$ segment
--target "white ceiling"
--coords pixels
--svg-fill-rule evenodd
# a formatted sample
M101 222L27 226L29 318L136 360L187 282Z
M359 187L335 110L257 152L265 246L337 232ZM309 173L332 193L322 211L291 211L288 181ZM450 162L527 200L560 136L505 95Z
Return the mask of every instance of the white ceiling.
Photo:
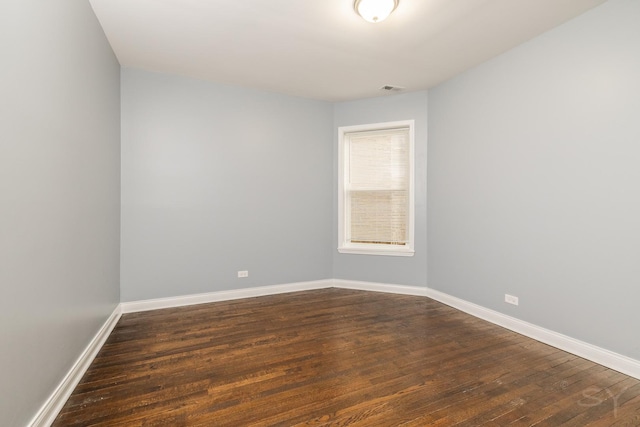
M354 12L352 0L89 0L122 66L164 72L321 100L339 101L383 95L379 88L384 85L404 86L408 92L426 89L534 37L605 1L601 0L399 0L399 7L386 21L376 24L367 23Z

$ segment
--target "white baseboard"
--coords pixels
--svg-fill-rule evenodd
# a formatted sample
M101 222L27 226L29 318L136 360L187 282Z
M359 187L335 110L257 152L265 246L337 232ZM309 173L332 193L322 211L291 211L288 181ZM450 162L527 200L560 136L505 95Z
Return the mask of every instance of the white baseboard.
M337 279L333 279L333 286L338 288L369 291L389 293L419 296L426 296L427 288L415 286L399 285L369 282Z
M421 296L425 296L440 302L476 317L506 328L515 332L594 362L635 378L640 379L640 361L628 357L547 329L478 305L430 288L367 282L353 281L334 279L334 286L341 288Z
M425 296L477 317L552 346L592 361L640 380L640 361L616 353L498 312L426 287L400 285L336 279L323 280L268 286L147 300L124 302L119 305L95 336L59 385L28 425L28 427L49 427L77 385L120 318L121 314L206 303L224 301L285 293L334 287L338 288L420 296Z
M478 305L430 288L426 288L426 296L469 314L536 340L576 355L640 380L640 361L628 357L611 351L544 328Z
M51 425L75 388L91 364L116 325L121 315L119 304L93 338L57 387L33 418L27 425L29 427L47 427Z
M238 299L280 294L284 293L327 288L332 286L332 279L294 283L241 289L188 295L173 297L154 299L126 302L121 303L121 308L123 313L129 313L184 306L214 302L226 301Z
M640 361L619 354L515 318L427 287L400 285L371 282L336 279L322 280L242 289L182 296L120 303L122 312L127 313L238 299L333 287L347 289L380 292L428 297L474 316L511 330L536 340L587 359L630 376L640 379Z

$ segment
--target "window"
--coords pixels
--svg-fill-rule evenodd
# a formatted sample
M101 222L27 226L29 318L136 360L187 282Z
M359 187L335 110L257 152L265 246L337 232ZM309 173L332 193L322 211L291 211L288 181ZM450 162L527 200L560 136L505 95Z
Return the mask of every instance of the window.
M413 256L414 249L414 121L409 121L345 127L339 128L339 252L344 253L403 256Z

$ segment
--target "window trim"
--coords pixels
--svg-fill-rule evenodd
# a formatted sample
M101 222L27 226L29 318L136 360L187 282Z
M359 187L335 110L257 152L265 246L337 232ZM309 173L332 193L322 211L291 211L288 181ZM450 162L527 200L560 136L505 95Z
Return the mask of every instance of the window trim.
M415 121L411 120L397 121L350 126L343 126L338 128L338 203L338 252L348 254L378 255L389 256L412 256L416 253L414 248L415 238L415 130ZM345 195L345 161L348 157L346 140L345 135L349 133L367 131L390 130L400 128L409 128L409 203L408 234L408 245L367 244L347 242L345 232L348 222L347 202Z

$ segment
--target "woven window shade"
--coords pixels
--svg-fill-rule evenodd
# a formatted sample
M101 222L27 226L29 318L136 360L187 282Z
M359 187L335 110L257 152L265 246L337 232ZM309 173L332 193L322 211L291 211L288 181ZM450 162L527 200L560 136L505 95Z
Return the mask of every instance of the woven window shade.
M346 194L350 212L350 226L348 241L355 243L406 245L408 241L408 229L410 154L410 141L408 128L366 132L357 132L349 134L349 152L348 175Z

